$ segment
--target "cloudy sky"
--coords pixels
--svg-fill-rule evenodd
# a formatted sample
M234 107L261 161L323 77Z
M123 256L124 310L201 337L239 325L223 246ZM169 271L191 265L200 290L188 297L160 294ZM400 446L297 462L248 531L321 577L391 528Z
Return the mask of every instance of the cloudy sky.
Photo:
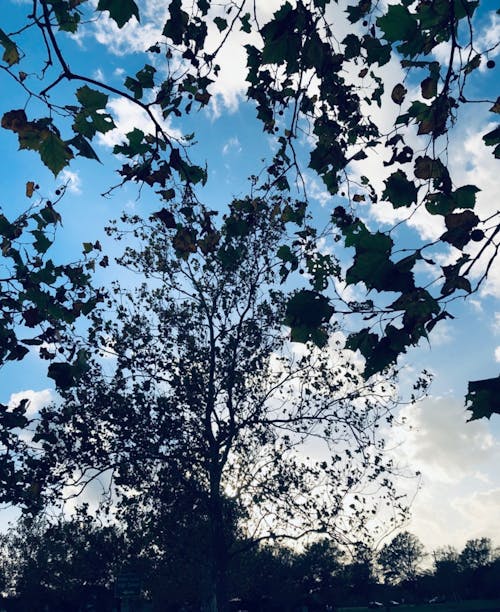
M490 536L500 546L500 524L498 517L500 497L500 417L468 424L464 404L467 381L497 376L500 364L500 261L491 268L488 282L466 303L456 302L452 309L455 319L438 324L431 338L431 345L422 345L406 355L401 384L403 392L423 367L435 374L430 396L417 405L402 408L407 425L390 434L389 442L400 461L422 471L421 487L415 499L409 529L419 536L429 550L447 543L461 547L469 537ZM111 147L135 126L147 132L150 126L144 114L129 101L110 98L109 107L118 128L99 138L97 149L104 164L79 159L55 181L31 152L17 152L16 138L9 132L0 133L0 151L4 162L0 168L0 206L9 214L23 210L29 203L23 197L25 181L32 180L41 185L41 192L48 196L60 182L67 182L69 192L62 202L64 225L58 236L55 254L63 260L79 256L82 242L101 239L111 253L118 248L105 239L102 228L109 218L117 217L123 209L148 214L159 207L152 194L127 185L106 199L99 195L117 182L117 162L110 157ZM191 118L198 140L192 155L195 162L209 164L209 181L202 195L207 203L216 206L248 191L247 177L258 169L255 162L272 155L272 145L255 122L255 110L245 102L244 68L246 61L243 45L250 41L240 32L220 56L221 76L213 87L211 106ZM164 0L142 0L141 25L134 19L120 31L104 14L69 43L72 47L72 67L119 87L127 73L136 71L142 58L137 55L159 39L167 4ZM463 111L452 135L449 151L452 174L460 177L460 184L475 183L481 187L477 208L482 216L498 210L498 165L480 139L491 127L486 105L472 105ZM20 364L9 364L0 370L0 403L14 402L20 397L30 396L32 413L55 394L35 352ZM500 38L500 22L490 3L486 1L477 17L478 44L486 47ZM313 175L306 176L315 215L320 223L336 204ZM429 216L418 213L413 216L404 236L435 239L443 232ZM0 99L0 113L26 105L24 94L0 75L3 95ZM387 227L400 219L399 213L382 204L363 212L370 225L381 224ZM28 8L23 0L8 0L4 31L17 30ZM499 72L480 69L475 79L483 97L497 98L493 88ZM380 156L373 155L352 169L353 173L383 176ZM388 91L403 78L397 63L393 60L381 70ZM341 40L350 30L337 5L332 8L337 38ZM388 126L395 109L391 102L373 111L375 120ZM278 0L258 0L263 23L282 2ZM175 136L183 126L170 123L165 127ZM209 38L216 45L218 34L214 25ZM31 40L27 52L37 54ZM449 254L442 251L435 256L445 259ZM3 526L12 514L3 513ZM445 58L447 49L436 51ZM27 107L36 114L35 104Z

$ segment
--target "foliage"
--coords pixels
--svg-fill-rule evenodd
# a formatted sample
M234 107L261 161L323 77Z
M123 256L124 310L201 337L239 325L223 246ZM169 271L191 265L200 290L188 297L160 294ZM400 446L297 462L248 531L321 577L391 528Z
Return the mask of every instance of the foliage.
M50 248L61 220L57 207L66 190L62 186L51 200L42 197L20 216L11 220L0 212L0 247L2 251L2 262L0 270L0 368L10 362L20 361L34 349L42 359L51 361L47 373L68 385L85 369L85 353L60 345L61 335L71 329L79 317L87 315L102 298L100 292L93 289L90 282L90 275L97 262L102 264L101 247L99 243L83 245L83 260L60 264L50 258ZM26 452L28 435L19 437L19 429L30 429L29 399L23 399L15 406L0 405L0 501L24 504L35 502L37 485L31 482L27 483L22 478L23 467L28 458ZM31 199L37 192L38 186L31 182L26 185L26 196ZM54 361L56 357L64 358L63 362Z
M466 542L465 546L460 555L459 560L462 570L470 570L474 571L480 567L487 565L492 559L492 543L490 539L483 537L484 538L471 539Z
M99 525L82 507L69 521L61 518L55 521L21 519L9 533L2 536L2 570L5 582L4 592L17 597L17 610L42 610L48 607L52 610L80 609L82 602L92 602L100 611L109 608L112 601L112 586L126 548L123 539L117 528Z
M423 546L416 536L406 531L404 531L395 536L391 541L383 546L378 556L378 562L381 567L385 581L389 583L394 583L403 582L414 583L418 575L419 570L419 566L425 555Z
M161 530L169 511L178 520L180 508L191 508L199 520L206 516L206 564L210 588L222 607L225 600L227 567L242 546L232 538L233 511L249 547L264 539L300 538L309 533L323 533L348 541L366 530L380 503L393 505L393 521L404 516L403 500L396 500L391 476L396 473L377 430L384 423L391 424L395 401L391 377L364 382L351 357L341 358L333 345L296 352L282 332L288 296L275 288L282 261L275 254L286 233L279 211L280 194L265 198L235 200L218 228L209 216L192 222L189 232L198 240L213 235L211 247L185 258L178 257L176 237L183 229L169 227L156 215L146 223L137 218L123 218L129 225L110 230L121 238L137 238L136 246L127 246L119 263L147 280L134 291L116 284L105 308L92 312L93 323L84 346L90 352L87 369L76 386L59 385L63 401L42 410L40 423L33 439L39 446L31 478L41 483L40 500L56 504L70 483L75 496L100 476L111 505L128 512L135 505L152 508L150 520ZM305 448L315 439L314 457L305 457Z
M163 523L149 516L154 507L141 508L135 503L127 520L111 527L106 521L91 519L84 508L71 518L55 517L49 520L28 521L22 518L0 537L0 568L3 579L2 589L12 599L3 603L19 610L43 610L46 605L52 610L82 609L89 604L102 612L113 610L112 586L125 567L133 567L142 584L142 595L148 599L153 610L199 609L199 596L205 585L203 558L207 529L204 517L180 506L163 514ZM358 563L367 561L372 553L367 548L349 553L344 546L340 549L329 540L319 539L299 549L268 542L247 550L233 560L228 579L228 591L241 608L269 611L294 609L301 605L323 610L326 605L359 605L355 610L365 610L366 601L408 601L408 593L403 584L394 586L380 585L372 576L368 591L365 583L360 593L352 580L353 559ZM457 570L454 576L444 576L442 562L455 564L460 554L450 546L434 551L435 567L418 576L415 591L418 597L411 605L399 605L403 610L485 610L498 608L498 581L500 563L491 557L485 565L477 566L472 581L465 568ZM448 603L421 604L437 595ZM242 534L236 529L233 536L243 544ZM481 596L483 601L468 600ZM468 541L463 550L472 547ZM176 523L179 530L175 536Z
M0 366L9 361L20 361L28 353L31 346L39 347L39 354L44 359L54 359L55 355L49 347L56 344L60 332L73 324L79 316L88 314L99 301L99 294L90 287L90 274L96 263L93 255L101 249L99 244L84 244L85 260L61 265L57 265L47 254L53 242L57 226L62 222L56 207L66 191L63 186L57 193L54 201L42 198L27 211L14 220L10 220L0 212L0 233L2 256L0 287ZM37 187L31 182L26 185L26 194L31 199Z
M207 169L190 161L189 148L194 141L189 119L192 112L210 104L212 84L220 77L219 55L236 35L247 34L247 100L254 104L265 135L275 139L276 151L262 182L292 194L297 179L305 185L304 172L317 173L332 198L329 232L355 252L343 280L371 291L371 300L347 302L332 286L339 269L315 253L316 231L308 225L281 251L288 272L303 268L309 270L311 287L291 300L287 320L293 340L325 345L324 325L335 313L362 314L370 323L353 332L348 344L366 358L366 378L385 369L428 334L439 321L450 317L448 302L478 290L490 267L485 255L496 256L498 228L495 216L483 220L473 211L480 186L456 184L447 166L448 137L463 106L471 102L466 84L473 73L478 78L491 50L476 52L474 18L480 0L418 2L407 0L387 6L361 0L347 6L346 13L352 31L339 42L335 36L334 5L330 0L300 0L295 3L285 2L264 22L251 1L215 3L208 0L197 0L188 8L179 0L170 1L160 40L147 50L143 68L125 78L122 89L72 69L66 45L68 35L83 33L106 13L119 29L143 16L140 1L36 0L29 15L15 32L0 31L0 43L4 50L2 69L31 97L47 107L45 116L29 117L24 109L9 109L4 115L1 124L18 138L20 148L35 151L55 176L77 156L98 159L91 141L115 126L107 105L110 95L133 102L148 115L152 125L151 134L135 128L114 151L122 157L121 179L151 186L162 197L163 216L169 219L186 191L200 188L207 182ZM439 244L453 247L452 262L437 263L428 255L432 242L405 249L404 258L390 231L369 227L360 219L362 203L376 204L379 199L412 213L417 209L445 224ZM390 103L400 110L388 132L373 123L370 107L386 105L380 69L391 61L398 62L408 76L392 90ZM374 148L386 147L391 155L381 194L365 174L356 182L351 167ZM498 383L493 379L468 396L474 419L499 411L487 387ZM188 219L176 215L178 256L185 257L207 247L190 234ZM47 60L40 74L32 68L33 58L22 50L26 31L37 31ZM181 118L186 129L185 139L175 140L164 123L172 118ZM435 284L420 281L416 268L423 261L434 270ZM483 135L484 144L499 156L498 127ZM444 62L430 57L433 50L446 43L451 51ZM305 165L299 137L305 132L311 144ZM212 23L219 35L214 46L208 32ZM492 113L499 113L498 100L486 101ZM73 100L63 84L76 85Z

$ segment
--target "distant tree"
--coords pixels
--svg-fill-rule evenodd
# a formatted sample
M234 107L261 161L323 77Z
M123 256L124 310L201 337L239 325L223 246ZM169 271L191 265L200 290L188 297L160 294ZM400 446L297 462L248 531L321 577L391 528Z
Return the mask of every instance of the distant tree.
M337 544L328 539L321 540L310 543L298 557L295 564L296 570L300 581L303 600L323 607L336 602L342 588L344 553Z
M434 573L434 577L435 591L440 594L455 598L458 594L460 590L460 557L458 552L453 546L446 546L433 551Z
M176 514L177 504L207 519L207 596L215 610L224 608L227 597L227 574L231 558L240 548L228 529L234 507L244 526L246 542L302 536L311 532L325 532L335 539L350 539L365 528L367 517L376 514L378 499L364 495L367 487L380 486L388 502L393 501L392 464L377 433L382 422L391 423L395 398L391 377L366 383L353 362L326 342L332 330L325 322L318 331L316 325L329 311L326 301L317 297L309 314L310 328L303 322L303 334L315 333L322 347L295 352L283 332L283 321L293 321L305 293L294 291L290 297L276 289L276 276L284 267L282 246L285 228L275 194L234 201L218 230L208 213L199 227L194 220L189 230L175 226L167 212L153 216L147 224L135 219L117 235L138 238L136 247L127 247L120 263L147 281L134 291L116 284L106 309L94 313L87 343L76 345L88 351L88 368L76 387L61 385L62 403L43 409L35 439L45 452L44 460L34 462L33 479L41 483L41 497L52 504L70 482L78 493L102 474L113 504L150 508L160 528L164 511L155 513L155 504L165 496L164 508ZM305 458L305 445L314 442L319 459ZM194 236L203 241L204 249L188 251ZM300 220L301 210L290 207L289 214ZM397 512L405 510L396 502Z
M383 546L378 555L378 562L380 566L386 583L392 584L405 583L414 584L418 575L420 564L425 556L424 547L416 536L406 531L404 531L396 536L387 544Z
M92 603L95 610L108 610L112 602L114 581L126 552L125 543L117 528L100 525L81 509L72 519L49 522L44 519L33 520L22 518L2 540L1 559L5 583L4 592L18 600L18 610L28 612L38 610L83 611L88 603Z
M359 543L354 548L351 560L344 565L343 572L343 579L346 595L351 603L360 605L371 599L371 594L377 581L374 568L375 560L375 553L365 544Z
M492 560L493 552L493 548L491 539L486 537L473 539L468 540L460 554L459 559L460 564L463 571L473 571L488 564Z
M242 608L252 610L265 610L276 611L294 609L303 595L301 580L302 576L301 571L296 562L299 555L298 551L278 544L267 542L248 549L244 554L235 557L231 566L229 577L230 589L233 599L241 599Z
M460 554L459 559L463 584L463 590L466 597L479 597L486 589L487 576L490 564L493 559L493 546L490 538L482 537L468 540Z

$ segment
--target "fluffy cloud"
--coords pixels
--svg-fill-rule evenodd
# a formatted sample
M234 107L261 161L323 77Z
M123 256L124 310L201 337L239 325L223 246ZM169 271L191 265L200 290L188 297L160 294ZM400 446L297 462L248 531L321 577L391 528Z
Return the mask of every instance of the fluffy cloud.
M492 538L495 544L500 543L500 523L498 520L498 509L500 506L500 487L496 487L488 490L467 496L459 497L453 500L452 505L458 512L463 522L468 528L467 538L479 538L485 535Z
M22 399L29 399L29 404L27 412L27 416L31 418L38 413L41 408L54 400L53 391L50 389L45 389L40 391L26 390L15 393L11 395L8 404L9 408L13 408L19 404Z
M67 184L67 188L69 192L75 195L79 195L82 193L81 184L81 179L78 173L70 170L66 168L60 173L59 177L63 182L63 183Z
M99 143L105 146L110 147L123 142L126 134L136 128L141 130L145 133L154 133L154 124L143 109L138 106L131 101L124 98L116 98L109 101L107 107L114 119L116 128L104 134L98 134ZM155 117L168 135L173 139L178 140L182 138L182 134L180 130L172 127L170 119L164 121L159 114L155 113Z
M490 433L488 421L467 422L467 414L464 409L462 401L451 397L430 397L415 405L407 407L402 412L410 429L404 432L404 443L402 451L411 464L422 471L424 477L444 483L458 483L467 478L475 478L482 469L487 467L496 459L500 460L500 448Z
M500 363L500 346L497 346L495 350L495 361L498 363Z
M497 468L500 458L500 446L493 437L490 423L484 420L467 423L462 400L450 397L431 397L414 406L404 408L401 415L407 419L404 431L395 430L389 436L389 443L398 462L420 470L422 474L421 487L411 507L412 517L407 527L420 538L429 550L448 544L460 547L471 537L487 536L499 540L498 511L498 500L500 493L500 481ZM411 486L406 486L407 492L411 492ZM404 491L406 483L401 483Z

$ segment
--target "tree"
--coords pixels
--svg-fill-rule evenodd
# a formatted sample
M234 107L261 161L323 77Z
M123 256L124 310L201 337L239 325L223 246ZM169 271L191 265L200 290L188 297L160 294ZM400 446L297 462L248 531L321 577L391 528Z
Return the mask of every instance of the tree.
M378 556L378 562L382 569L385 581L389 583L399 583L406 582L410 584L415 583L419 570L419 566L425 555L423 546L416 536L406 531L404 531L395 536L391 541L383 546Z
M344 582L347 596L352 605L361 605L372 599L377 599L371 596L377 581L374 567L375 561L375 557L374 553L367 544L359 543L355 547L350 562L346 563L344 570Z
M93 602L94 610L106 610L110 608L113 598L113 585L127 548L122 535L116 527L100 525L82 508L69 521L61 518L51 522L44 518L33 520L23 518L3 537L1 558L5 584L3 591L17 599L17 610L83 610L87 603Z
M356 0L340 14L336 3L326 0L283 1L271 17L261 14L257 2L196 0L188 9L180 0L171 1L158 40L145 51L145 64L116 86L72 68L72 34L83 35L104 19L117 31L146 17L145 3L77 0L33 0L31 13L11 30L0 29L0 44L3 48L3 75L12 79L37 107L6 109L1 124L17 138L21 149L33 150L56 176L78 156L98 160L92 141L116 127L108 102L114 97L135 104L152 123L149 133L135 127L113 151L123 162L119 171L122 183L133 182L156 189L165 210L185 232L189 223L176 206L187 190L200 193L208 178L207 169L191 161L193 140L192 111L208 106L220 75L220 55L236 36L245 36L247 100L254 105L265 135L274 139L276 151L265 169L261 182L307 202L307 174L317 174L331 197L328 232L355 253L350 266L344 267L343 282L367 288L370 299L348 300L328 282L333 279L337 258L317 252L318 231L308 222L280 253L288 272L308 267L311 287L304 289L290 325L293 340L324 343L323 319L307 322L313 303L326 300L332 308L323 315L348 314L360 325L349 337L348 346L364 355L366 378L385 369L428 334L439 321L452 317L448 304L455 298L472 294L483 284L498 249L498 215L482 219L473 211L480 186L456 184L446 161L450 136L466 104L482 103L495 115L500 109L498 100L474 100L468 86L470 78L480 79L479 67L494 68L493 50L476 45L474 14L487 5L476 0L402 1L383 8L369 0ZM376 204L380 199L411 216L417 210L444 224L438 245L454 248L452 261L436 262L427 253L436 243L420 240L418 245L399 244L392 231L363 222L363 203ZM497 410L498 378L471 382L467 399L473 418L489 417ZM383 187L377 186L376 177L355 169L374 150L391 154L385 162ZM404 76L386 97L381 69L392 60L399 65ZM41 67L23 43L28 35L36 34L46 58ZM376 124L371 109L382 106L395 110L388 130ZM483 134L484 144L500 157L499 127ZM424 262L434 270L435 284L420 280L416 267ZM179 244L178 256L203 248L199 239ZM448 44L451 51L443 62L430 55L439 45ZM344 16L351 31L347 36L336 37L336 24ZM177 140L168 125L178 118L185 137Z
M492 543L490 538L482 537L484 538L472 539L468 540L460 554L459 561L461 566L464 571L475 570L488 564L492 558Z
M459 554L457 550L450 546L438 549L433 552L434 562L434 575L436 583L436 592L447 595L449 597L456 598L460 589L460 567Z
M309 544L297 560L296 564L302 585L303 598L305 602L313 603L322 607L334 603L339 595L344 554L339 548L337 544L327 539L322 539Z
M92 312L93 323L86 339L76 345L88 351L88 368L76 386L59 388L63 401L43 410L34 440L39 446L30 477L40 484L40 499L51 504L71 485L75 497L100 476L110 504L127 511L133 505L159 526L174 524L189 511L207 519L205 567L208 575L206 596L214 609L223 609L227 600L227 573L231 557L265 539L301 538L308 533L328 533L334 540L347 541L366 530L370 517L374 518L379 503L394 504L394 520L405 511L394 495L392 462L384 453L378 429L383 422L390 424L395 403L394 388L390 377L364 382L352 358L341 359L333 345L296 352L283 333L283 320L292 321L305 293L296 289L289 298L274 287L283 262L277 253L286 234L279 206L281 195L268 193L266 198L236 200L218 228L208 213L200 228L195 219L189 229L171 227L168 215L153 215L147 225L138 218L124 219L132 225L110 229L120 237L137 238L137 244L126 248L120 263L146 281L134 290L116 284L105 308ZM179 257L195 235L204 240L204 248ZM309 319L312 327L328 306L318 298ZM234 539L234 518L244 532L244 538Z

